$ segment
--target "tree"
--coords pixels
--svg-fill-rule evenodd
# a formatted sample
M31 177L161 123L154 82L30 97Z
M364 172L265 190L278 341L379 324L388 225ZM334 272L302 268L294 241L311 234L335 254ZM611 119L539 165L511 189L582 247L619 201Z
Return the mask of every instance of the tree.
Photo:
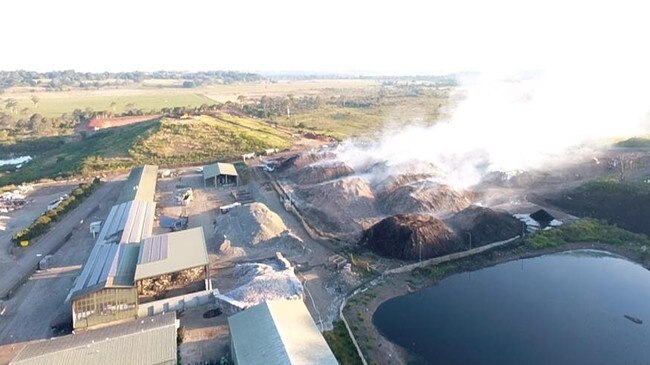
M5 101L5 108L11 112L12 114L16 114L18 104L16 100L10 98Z
M31 97L31 101L32 101L35 107L35 109L38 109L39 101L40 103L40 98L37 96L36 95L32 95Z
M625 182L629 173L634 167L639 158L639 156L635 154L627 154L625 155L619 155L615 157L609 161L609 168L616 171L619 182Z

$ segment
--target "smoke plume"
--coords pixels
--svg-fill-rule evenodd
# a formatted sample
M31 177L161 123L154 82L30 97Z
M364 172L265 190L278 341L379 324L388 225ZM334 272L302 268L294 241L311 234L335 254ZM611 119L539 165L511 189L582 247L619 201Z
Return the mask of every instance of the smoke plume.
M514 172L542 167L546 164L572 160L579 154L618 139L647 133L648 115L650 108L650 79L647 73L627 71L606 72L600 69L570 71L552 70L525 77L496 76L484 74L471 82L463 83L459 89L467 95L453 111L449 120L441 121L431 126L412 125L406 128L386 130L376 143L362 145L352 142L342 144L337 150L338 157L358 171L381 162L391 170L406 166L433 166L439 181L462 189L478 183L485 174L493 171Z

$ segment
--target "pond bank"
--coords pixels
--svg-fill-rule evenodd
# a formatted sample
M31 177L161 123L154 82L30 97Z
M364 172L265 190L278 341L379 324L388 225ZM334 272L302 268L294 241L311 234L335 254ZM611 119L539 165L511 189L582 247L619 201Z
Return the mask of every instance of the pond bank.
M368 289L350 299L343 311L366 358L370 364L407 364L409 357L408 353L402 348L392 343L382 336L372 323L372 317L379 305L392 298L423 289L436 284L441 280L449 276L460 273L478 270L510 261L535 257L555 253L580 249L590 249L607 251L616 254L636 263L640 263L648 269L648 264L638 252L625 247L599 243L573 243L545 249L535 250L525 246L520 240L509 245L472 257L415 270L409 273L384 276L378 279L376 285L368 287Z

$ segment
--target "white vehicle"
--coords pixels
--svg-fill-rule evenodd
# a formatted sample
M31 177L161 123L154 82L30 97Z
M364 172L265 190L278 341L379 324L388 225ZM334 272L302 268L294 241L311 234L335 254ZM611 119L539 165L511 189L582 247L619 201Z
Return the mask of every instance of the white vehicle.
M47 211L52 210L56 208L62 203L65 198L67 198L67 194L61 197L56 200L52 201L47 207Z
M222 206L220 208L221 213L224 214L228 212L233 208L241 206L241 203L237 202L234 203Z

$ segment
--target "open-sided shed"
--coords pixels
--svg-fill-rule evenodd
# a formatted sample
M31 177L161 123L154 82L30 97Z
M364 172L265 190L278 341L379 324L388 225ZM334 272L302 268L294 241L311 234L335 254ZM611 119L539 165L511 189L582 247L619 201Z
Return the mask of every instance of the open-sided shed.
M214 164L208 165L203 168L203 172L204 186L207 186L209 182L214 186L221 185L238 185L239 181L239 177L235 167L233 164L225 163L216 163Z

